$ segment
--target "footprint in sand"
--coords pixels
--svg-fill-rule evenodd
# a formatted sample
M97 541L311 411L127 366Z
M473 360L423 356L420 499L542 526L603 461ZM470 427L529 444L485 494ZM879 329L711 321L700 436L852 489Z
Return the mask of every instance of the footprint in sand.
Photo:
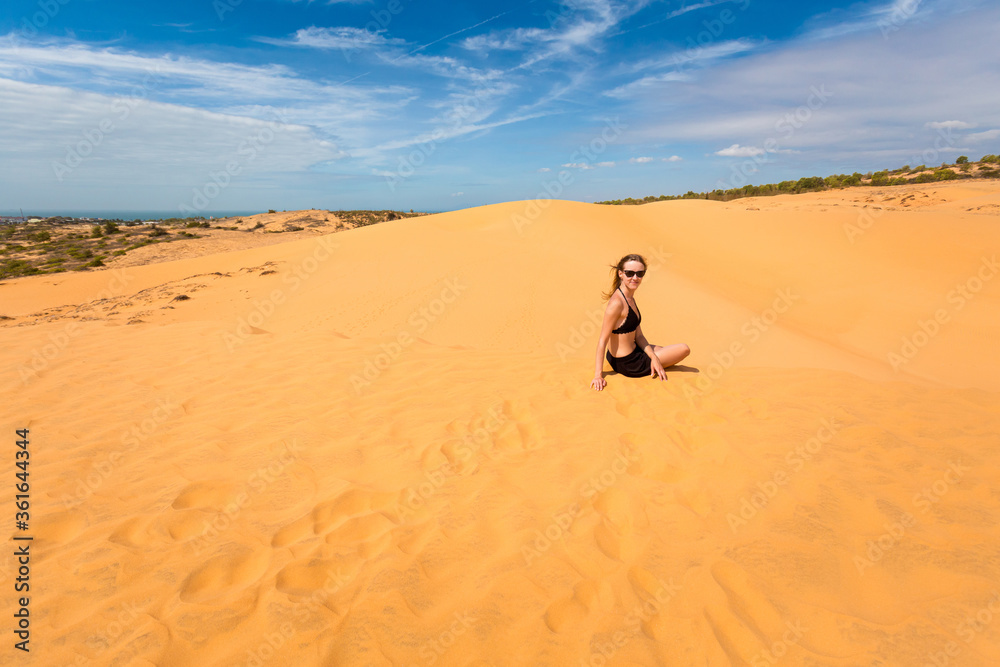
M43 514L34 520L32 525L34 541L38 548L44 550L50 547L67 543L82 533L88 524L86 516L81 510L69 510L50 514Z
M193 571L182 584L180 591L180 599L185 602L194 603L220 602L240 594L260 579L264 574L269 564L271 552L265 548L232 555L222 555L212 558Z
M306 515L277 531L272 540L272 546L277 547L291 546L322 537L326 544L344 546L356 549L363 556L370 557L386 548L391 537L390 533L397 524L390 518L392 509L396 506L397 494L350 488L331 500L319 503Z
M179 510L196 508L222 511L228 503L234 499L235 493L235 487L230 483L224 480L204 480L189 484L177 495L171 505L173 509Z
M605 581L598 581L591 579L585 579L577 584L572 595L555 601L549 605L544 615L544 620L548 628L554 632L570 631L578 627L593 612L600 609L610 609L614 603L614 596L610 585Z
M649 520L645 509L646 505L638 491L628 488L624 485L616 485L606 489L594 498L593 506L601 519L594 529L594 539L597 546L607 557L624 562L631 562L639 555L648 540Z
M345 589L348 583L354 580L363 563L361 557L343 556L337 556L327 559L303 559L291 562L277 573L275 587L280 591L292 596L300 596L309 597L320 590L326 595L333 595Z
M445 428L448 434L454 436L475 453L474 460L485 458L495 459L510 454L516 454L534 451L545 444L545 429L535 418L527 401L523 400L506 400L495 404L489 409L469 420L463 419L452 420ZM441 450L451 463L455 464L462 447L458 442L452 442Z
M733 664L756 664L764 660L765 651L770 651L776 642L783 641L784 659L791 664L803 664L805 649L802 645L803 627L799 619L789 614L782 614L772 600L742 567L729 561L719 560L710 567L711 578L724 596L704 596L712 601L704 606L704 616L718 645ZM675 637L675 620L659 614L643 626L650 636L660 641L668 641Z

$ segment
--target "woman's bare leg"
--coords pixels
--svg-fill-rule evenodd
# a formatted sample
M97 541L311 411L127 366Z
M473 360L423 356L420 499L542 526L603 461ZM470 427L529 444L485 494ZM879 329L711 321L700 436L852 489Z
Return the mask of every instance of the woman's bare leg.
M690 354L690 348L684 343L664 346L653 345L654 352L665 369L679 362L685 358Z

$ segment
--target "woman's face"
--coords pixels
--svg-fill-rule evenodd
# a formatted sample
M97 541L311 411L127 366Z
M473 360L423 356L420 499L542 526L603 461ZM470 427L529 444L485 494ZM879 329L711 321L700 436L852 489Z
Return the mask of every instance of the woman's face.
M630 289L635 289L640 283L642 279L639 275L633 273L632 277L628 277L623 271L630 271L634 272L639 271L644 271L645 267L642 263L636 260L631 260L624 263L623 270L619 270L619 275L623 284L630 287Z

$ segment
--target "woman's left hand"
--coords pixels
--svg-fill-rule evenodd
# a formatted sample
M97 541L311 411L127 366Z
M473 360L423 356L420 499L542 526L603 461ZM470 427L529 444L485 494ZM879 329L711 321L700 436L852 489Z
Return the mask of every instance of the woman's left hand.
M660 381L665 381L667 378L662 364L658 358L655 357L651 359L651 376L656 377L658 374Z

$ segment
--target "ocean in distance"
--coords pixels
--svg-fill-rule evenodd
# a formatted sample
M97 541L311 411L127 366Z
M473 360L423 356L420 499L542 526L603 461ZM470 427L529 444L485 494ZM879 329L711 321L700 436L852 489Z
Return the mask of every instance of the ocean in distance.
M24 218L43 218L59 216L63 217L84 218L119 219L124 221L141 220L158 220L188 216L176 210L145 211L127 210L62 210L24 209ZM267 212L267 210L258 210L254 211L202 211L198 215L205 218L220 218L236 216L247 216ZM21 216L20 211L13 211L7 210L0 213L4 216Z
M56 217L56 216L78 218L98 218L108 220L119 219L123 221L132 221L137 219L141 221L188 217L177 210L144 211L128 210L66 210L24 209L24 215L25 219ZM196 214L206 219L212 218L216 219L230 217L249 216L264 213L268 210L245 211L203 211ZM22 213L17 210L8 210L0 211L0 216L11 217L19 217ZM425 213L439 213L443 211L425 211Z

